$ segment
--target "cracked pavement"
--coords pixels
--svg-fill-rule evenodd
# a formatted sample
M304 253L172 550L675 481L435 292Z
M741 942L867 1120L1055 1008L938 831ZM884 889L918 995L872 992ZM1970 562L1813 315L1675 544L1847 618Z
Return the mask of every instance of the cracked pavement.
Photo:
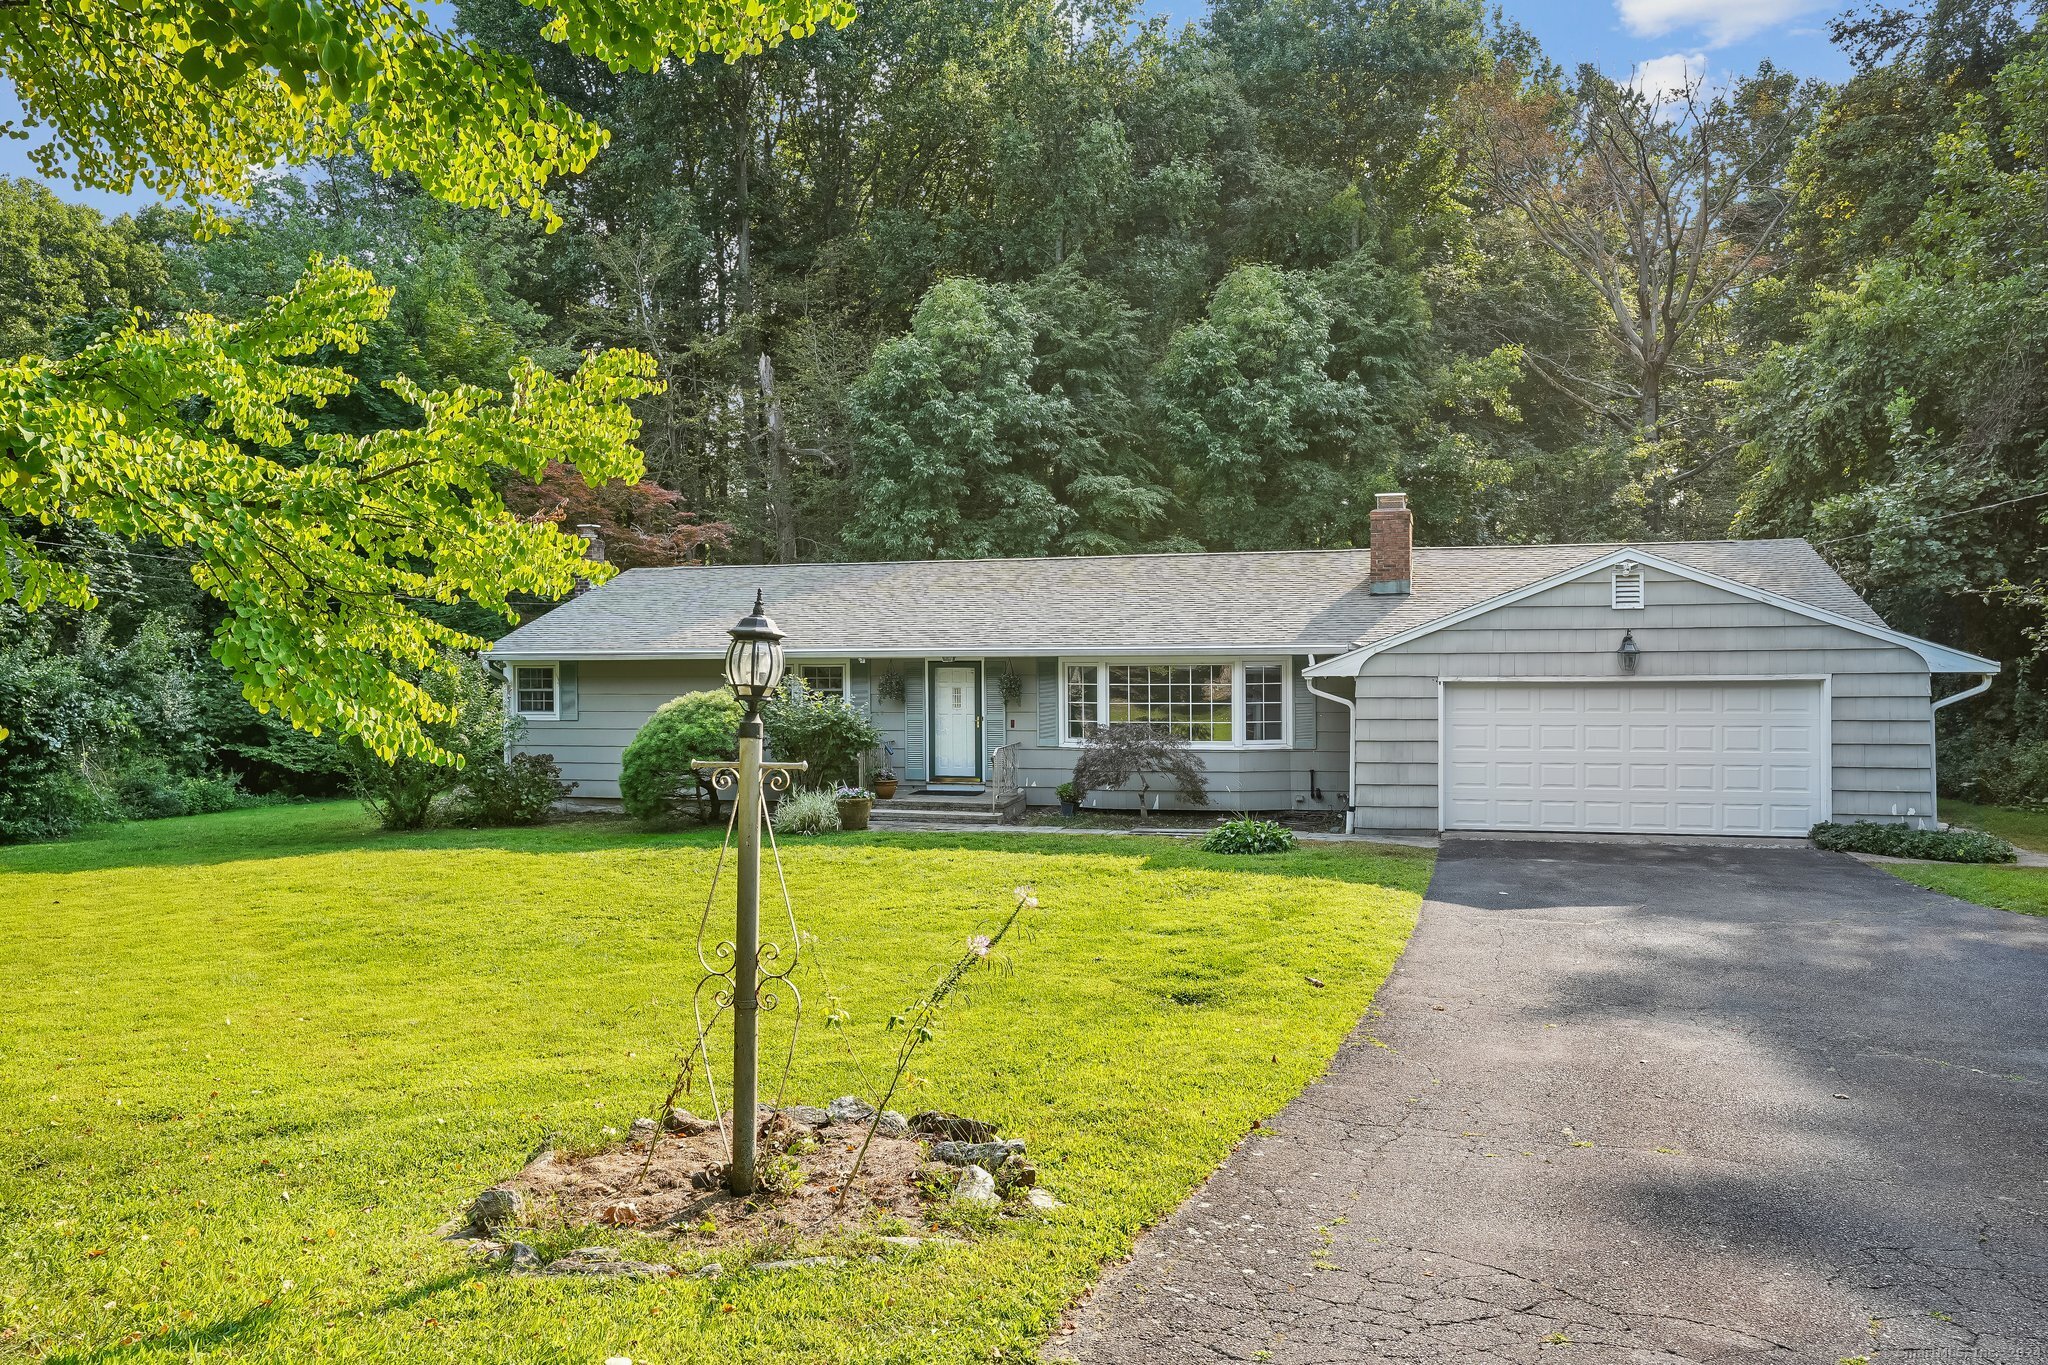
M1806 849L1553 843L1447 839L1413 939L1375 1004L1327 1071L1105 1277L1044 1352L1053 1361L1334 1365L1370 1360L1660 1365L1748 1362L2048 1365L2048 921L1969 905L1907 884L1849 858Z

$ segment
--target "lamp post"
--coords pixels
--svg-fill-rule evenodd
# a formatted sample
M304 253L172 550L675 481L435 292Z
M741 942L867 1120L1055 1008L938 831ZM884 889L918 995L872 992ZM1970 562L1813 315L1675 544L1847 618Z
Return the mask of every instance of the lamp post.
M763 810L763 730L759 708L781 680L784 664L781 631L765 613L763 595L759 590L752 611L729 631L732 641L725 658L725 680L747 711L738 731L737 842L737 915L733 967L734 1056L732 1164L729 1181L733 1194L751 1195L756 1185L756 1141L758 1118L758 1025L760 977L759 901L761 825Z

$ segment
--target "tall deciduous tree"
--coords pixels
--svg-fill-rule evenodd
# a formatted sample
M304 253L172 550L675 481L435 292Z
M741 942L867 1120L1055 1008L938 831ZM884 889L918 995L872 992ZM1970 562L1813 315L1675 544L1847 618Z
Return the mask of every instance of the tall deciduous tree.
M1709 93L1696 82L1676 91L1644 91L1619 85L1587 66L1568 89L1505 69L1473 87L1463 108L1480 188L1489 199L1511 208L1538 242L1596 291L1613 362L1590 370L1570 368L1565 359L1531 347L1527 359L1535 372L1579 396L1639 448L1650 530L1664 530L1665 512L1706 474L1725 477L1728 464L1712 411L1686 411L1709 391L1704 386L1733 373L1726 309L1739 292L1770 269L1790 200L1783 173L1811 116L1811 92L1767 67L1725 93Z
M70 174L81 183L120 191L140 184L202 207L209 198L246 199L252 170L359 148L381 173L410 172L435 196L471 206L522 210L554 222L544 191L551 178L582 169L605 143L604 130L542 92L526 62L434 29L411 0L52 0L48 3L0 6L0 71L11 77L26 114L51 135L32 155L45 175ZM704 52L731 59L853 16L849 0L562 0L549 6L548 37L613 68L647 70L673 55L687 61Z
M88 576L51 555L26 525L83 521L122 538L192 548L194 582L230 609L216 632L215 652L253 703L307 729L338 728L380 753L443 756L424 728L447 720L446 707L404 674L443 667L439 651L483 644L413 605L467 601L508 614L510 594L563 595L585 568L580 540L507 513L490 481L493 466L538 478L549 460L566 460L593 481L639 476L634 419L622 403L648 389L646 358L625 350L591 357L567 380L521 361L505 395L461 386L434 392L399 377L387 385L423 415L416 428L306 437L296 463L278 458L307 428L302 411L348 391L354 383L340 368L305 361L324 349L355 350L389 306L389 294L353 265L318 262L291 292L239 323L196 314L161 332L131 322L61 361L34 355L0 367L0 510L19 520L0 521L0 594L33 610L49 599L84 608L95 600Z
M1048 337L1040 360L1042 321L1017 289L973 280L952 278L934 286L917 310L908 333L884 343L849 396L861 480L857 510L846 540L852 552L886 558L1033 555L1104 546L1104 539L1139 531L1160 509L1160 493L1115 469L1089 411L1115 407L1119 398L1076 378L1081 369L1104 378L1068 337Z
M1215 291L1206 317L1180 330L1168 347L1152 383L1153 410L1174 469L1179 509L1192 542L1218 549L1307 548L1358 543L1375 489L1389 486L1395 454L1392 436L1376 419L1371 393L1355 372L1334 376L1333 308L1310 278L1266 266L1246 266L1232 272Z

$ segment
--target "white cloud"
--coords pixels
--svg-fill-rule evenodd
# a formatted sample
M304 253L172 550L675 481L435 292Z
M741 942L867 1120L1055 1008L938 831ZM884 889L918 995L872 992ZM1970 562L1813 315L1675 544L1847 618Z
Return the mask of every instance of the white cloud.
M1700 30L1710 48L1733 43L1822 7L1813 0L1615 0L1617 12L1630 32L1642 37L1656 37L1678 30Z
M1661 108L1675 104L1692 86L1706 84L1708 69L1705 53L1676 53L1653 58L1636 64L1629 79L1629 86Z

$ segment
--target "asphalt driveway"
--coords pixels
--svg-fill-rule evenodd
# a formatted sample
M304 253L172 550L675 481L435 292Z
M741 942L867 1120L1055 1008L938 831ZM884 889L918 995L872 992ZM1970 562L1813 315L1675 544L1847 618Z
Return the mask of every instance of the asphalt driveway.
M1444 847L1416 935L1377 1004L1322 1079L1234 1154L1213 1180L1111 1272L1047 1355L1091 1362L1546 1362L1552 1365L1684 1365L1688 1362L2048 1362L2048 921L1972 906L1919 889L1845 857L1801 849L1456 841Z

